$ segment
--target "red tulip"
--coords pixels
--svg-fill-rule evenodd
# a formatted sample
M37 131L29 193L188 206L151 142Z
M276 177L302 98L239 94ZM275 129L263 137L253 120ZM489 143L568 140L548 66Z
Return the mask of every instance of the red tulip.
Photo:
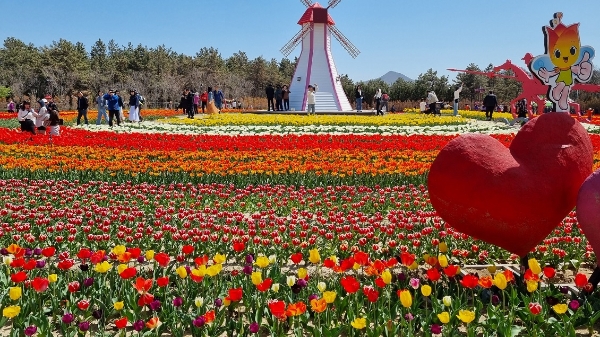
M360 284L357 279L352 276L345 276L341 278L340 282L343 287L344 287L345 291L351 294L357 292L360 288Z
M160 287L164 287L168 286L169 282L169 277L165 276L163 277L161 277L157 278L157 285Z
M264 280L259 284L256 287L258 291L263 292L267 291L270 289L273 282L271 278L268 278Z
M134 267L131 267L127 268L120 273L120 277L123 279L129 279L135 276L137 272L136 268Z
M441 274L438 269L434 268L430 268L432 269L428 269L426 273L429 280L433 282L437 282L441 277Z
M31 286L33 287L35 291L39 293L43 292L48 288L49 284L49 280L46 278L39 277L35 277L33 281L31 282Z
M536 315L540 314L542 310L542 306L538 303L532 302L529 303L529 308L530 312L534 315Z
M82 300L77 303L77 307L81 310L84 311L88 309L90 305L89 301L85 300Z
M271 313L271 314L281 320L286 318L286 303L280 300L272 300L268 302L269 311L270 309Z
M80 288L80 283L76 281L75 281L68 283L68 291L72 293L77 292Z
M61 260L57 265L57 267L61 270L68 270L74 265L74 261L70 259L64 259L66 260Z
M188 255L192 253L194 251L194 247L190 245L184 245L182 248L182 252L184 255Z
M167 267L170 261L170 257L166 253L162 252L155 254L154 258L157 263L162 267Z
M243 291L241 287L239 288L237 288L229 289L227 299L233 302L236 302L241 300L243 295Z
M575 285L579 288L583 288L588 282L586 275L579 273L575 276L575 281L574 279Z
M92 255L92 253L90 249L86 248L81 248L79 252L77 253L77 257L80 259L85 260L91 257Z
M244 242L234 242L233 245L233 250L238 253L243 251L245 249L245 245Z
M376 290L371 286L364 286L362 290L364 295L366 296L368 300L372 303L376 302L379 296L379 292Z
M467 274L469 275L465 275L460 282L465 288L473 289L478 286L478 284L479 280L477 276L472 274Z
M20 283L25 281L28 278L26 273L22 271L21 271L14 274L11 274L11 280L16 283Z
M367 266L369 263L369 257L367 253L361 251L357 251L354 255L354 262L362 266Z
M152 286L153 282L153 279L145 279L139 276L136 280L135 284L133 284L134 288L137 290L139 294L142 294L148 292Z
M43 249L42 250L42 255L48 258L54 256L55 252L56 252L56 248L54 247L48 247Z
M405 266L410 266L415 262L416 256L407 252L402 252L400 256L402 264Z
M114 325L119 329L124 329L127 325L128 321L127 317L123 317L119 319L116 319Z
M549 266L545 266L543 270L544 276L549 279L554 277L556 273L554 268Z
M143 293L140 297L138 301L138 306L142 307L151 303L154 301L154 297L152 294L148 293Z

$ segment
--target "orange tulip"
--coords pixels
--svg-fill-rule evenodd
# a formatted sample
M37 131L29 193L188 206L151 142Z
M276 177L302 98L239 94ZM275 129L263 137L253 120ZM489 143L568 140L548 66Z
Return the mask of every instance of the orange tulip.
M304 302L296 302L298 303L289 304L286 311L287 316L297 316L302 314L305 313L307 308Z
M327 303L324 298L320 298L322 299L312 299L310 302L311 308L314 312L319 313L320 313L326 310L327 306Z
M146 327L150 328L148 329L153 329L157 327L158 326L160 322L158 317L153 317L147 322L146 323Z

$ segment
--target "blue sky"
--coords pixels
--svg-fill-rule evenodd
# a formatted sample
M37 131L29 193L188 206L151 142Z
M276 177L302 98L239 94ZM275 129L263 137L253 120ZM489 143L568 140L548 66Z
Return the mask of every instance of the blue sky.
M464 69L471 62L483 67L490 63L499 64L510 58L514 63L522 65L521 59L527 51L537 55L544 52L542 26L547 24L554 12L561 11L567 24L580 22L581 43L600 49L600 0L428 0L343 0L329 12L339 29L362 51L358 58L352 59L336 40L332 45L333 54L339 73L347 74L354 80L366 80L378 77L390 70L397 71L413 78L431 68L452 78L457 74L444 70L448 68ZM3 22L0 32L0 38L15 37L38 46L45 45L61 38L84 43L88 49L99 37L106 42L111 39L124 46L129 42L152 47L163 44L179 53L193 55L203 47L216 47L225 58L240 50L245 51L250 59L260 56L279 60L284 56L278 51L301 28L296 24L306 7L298 0L140 0L107 2L103 1L24 1L8 0L2 2L3 16L12 18L12 23ZM298 47L289 57L299 56L300 51Z

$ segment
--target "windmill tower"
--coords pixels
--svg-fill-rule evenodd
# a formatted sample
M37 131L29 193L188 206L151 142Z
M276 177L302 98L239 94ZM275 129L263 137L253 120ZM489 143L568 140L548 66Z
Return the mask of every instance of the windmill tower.
M354 59L361 52L335 27L335 23L328 13L328 8L333 8L342 0L329 0L328 5L325 9L318 3L312 3L308 0L300 0L308 7L298 23L303 28L280 50L286 57L293 51L298 44L302 43L302 48L290 87L290 109L298 111L305 111L307 107L307 97L306 92L309 84L318 84L315 111L352 111L350 103L344 92L331 52L331 36L333 35L349 53Z

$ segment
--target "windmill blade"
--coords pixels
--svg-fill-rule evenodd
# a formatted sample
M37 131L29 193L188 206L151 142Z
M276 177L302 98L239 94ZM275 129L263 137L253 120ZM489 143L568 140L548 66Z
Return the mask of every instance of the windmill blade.
M287 57L295 48L302 40L305 35L312 29L309 25L305 25L287 44L282 47L280 51L281 51L284 56Z
M299 0L307 7L313 6L312 5L312 4L310 0Z
M342 0L329 0L327 8L333 8L338 5L341 1Z
M329 25L329 28L331 32L345 49L347 50L351 57L356 58L360 53L360 52L357 47L352 44L337 28L336 26Z

